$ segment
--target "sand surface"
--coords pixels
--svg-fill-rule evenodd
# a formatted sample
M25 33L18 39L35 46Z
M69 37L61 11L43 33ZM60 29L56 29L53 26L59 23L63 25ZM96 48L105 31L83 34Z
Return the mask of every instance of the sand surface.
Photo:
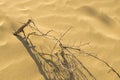
M34 61L30 56L22 44L12 33L16 30L25 22L30 18L32 18L41 31L45 32L52 29L53 30L57 31L58 33L62 33L70 27L72 26L72 28L68 33L63 39L66 45L80 45L81 49L94 53L97 56L103 59L107 62L113 67L120 73L120 20L120 0L0 0L0 80L44 80L43 76L39 73L37 66ZM93 59L89 58L90 59L85 59L86 61L85 62L88 67L92 73L96 76L97 80L120 80L113 72L107 73L107 69L105 65ZM84 43L88 43L89 42L91 43L88 45L84 45ZM40 44L43 45L44 47L44 44Z

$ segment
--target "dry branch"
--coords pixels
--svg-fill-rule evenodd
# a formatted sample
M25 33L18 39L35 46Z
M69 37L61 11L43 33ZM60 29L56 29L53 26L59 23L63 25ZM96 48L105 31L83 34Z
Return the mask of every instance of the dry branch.
M85 52L78 48L68 46L64 46L61 41L61 40L71 28L71 27L64 32L59 39L55 37L55 36L48 34L54 30L49 30L49 31L45 33L41 32L35 24L30 18L26 23L19 28L15 33L14 31L14 35L20 38L21 42L25 42L23 44L28 48L26 48L34 57L34 59L39 68L40 72L42 73L46 80L89 80L89 76L90 78L91 76L92 80L96 80L95 76L93 75L83 63L82 61L75 56L77 54L72 54L75 52L73 51L78 51L78 53L83 54L85 54L94 58L100 61L106 65L108 67L120 78L120 74L111 66L105 61L89 53L85 53ZM51 54L49 53L44 53L37 50L35 46L31 40L30 36L34 36L45 37L55 41L54 47L52 48L51 49ZM25 32L24 28L28 26L30 26L31 29L32 27L34 31L27 34ZM53 53L56 46L58 46L60 50L56 53ZM49 59L45 57L45 55L52 56L53 59ZM22 32L24 35L24 36L18 35L18 34ZM81 66L83 70L87 72L86 73L81 70L80 68ZM33 23L34 26L31 26L30 23ZM24 38L25 37L25 40ZM26 43L28 44L25 44Z

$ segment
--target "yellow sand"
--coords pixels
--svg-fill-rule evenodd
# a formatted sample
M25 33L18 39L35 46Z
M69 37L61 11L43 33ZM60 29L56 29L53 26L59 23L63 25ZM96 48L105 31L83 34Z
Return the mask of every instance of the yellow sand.
M31 58L26 50L22 44L12 33L17 29L25 22L30 18L32 17L37 26L41 29L41 31L45 32L51 29L52 29L60 33L64 32L67 29L72 26L72 28L70 32L63 38L67 46L68 45L80 45L81 42L81 48L89 52L93 52L99 57L103 59L109 63L112 66L120 73L120 20L120 0L0 0L0 80L44 80L44 79L39 72L37 66L32 58ZM113 72L107 73L108 68L103 64L90 58L91 59L85 60L86 64L92 73L96 76L97 80L120 80ZM89 42L91 43L87 46L82 46L82 44Z

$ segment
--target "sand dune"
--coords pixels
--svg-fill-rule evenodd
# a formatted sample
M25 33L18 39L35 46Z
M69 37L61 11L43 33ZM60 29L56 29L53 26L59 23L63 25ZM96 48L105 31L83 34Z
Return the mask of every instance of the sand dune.
M43 76L40 73L37 66L34 61L28 53L24 46L22 44L13 34L19 27L29 19L32 18L41 31L46 32L51 29L56 31L58 33L52 33L56 35L65 32L69 27L73 28L67 33L63 39L63 42L67 45L80 45L80 42L84 43L86 42L90 42L90 46L81 46L82 49L89 52L92 52L106 61L110 64L120 73L120 48L119 50L120 44L120 12L119 10L120 8L119 4L120 2L119 0L108 0L104 1L100 0L18 0L11 0L13 1L7 0L1 0L0 3L0 80L44 80ZM95 61L91 57L88 61L86 57L81 57L82 61L86 60L85 63L88 67L94 74L96 76L97 80L120 80L112 73L103 73L106 69L106 67L102 68L103 64L99 62ZM42 42L41 40L41 47L45 48L44 47L44 41ZM36 39L36 45L39 41L40 40L37 41ZM92 62L94 64L89 64ZM49 43L48 41L48 44L53 45Z

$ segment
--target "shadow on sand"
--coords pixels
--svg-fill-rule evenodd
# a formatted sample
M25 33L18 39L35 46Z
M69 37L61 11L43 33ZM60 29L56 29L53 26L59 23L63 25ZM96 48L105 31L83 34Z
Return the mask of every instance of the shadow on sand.
M59 43L58 45L60 49L59 51L53 54L45 53L41 52L36 49L36 46L29 37L31 36L29 35L37 36L35 35L40 36L48 36L49 31L45 34L41 33L37 27L36 28L32 27L37 33L37 31L41 34L35 34L35 32L32 32L28 34L25 33L24 28L27 26L31 26L30 24L31 22L35 25L32 21L33 20L28 20L28 22L20 27L14 34L21 42L24 46L29 54L35 62L39 70L39 71L44 78L46 80L96 80L96 78L94 76L84 65L77 57L73 52L75 52L79 54L85 54L94 58L100 61L109 67L111 70L112 71L120 78L120 76L116 70L111 67L108 63L101 59L95 56L80 50L79 48L70 47L66 46L63 46L63 45L59 39L55 38L55 40ZM51 58L46 57L45 55L49 56ZM53 37L51 36L49 35L49 37ZM66 33L68 30L65 32ZM22 33L23 35L20 34ZM65 35L64 33L63 35Z

